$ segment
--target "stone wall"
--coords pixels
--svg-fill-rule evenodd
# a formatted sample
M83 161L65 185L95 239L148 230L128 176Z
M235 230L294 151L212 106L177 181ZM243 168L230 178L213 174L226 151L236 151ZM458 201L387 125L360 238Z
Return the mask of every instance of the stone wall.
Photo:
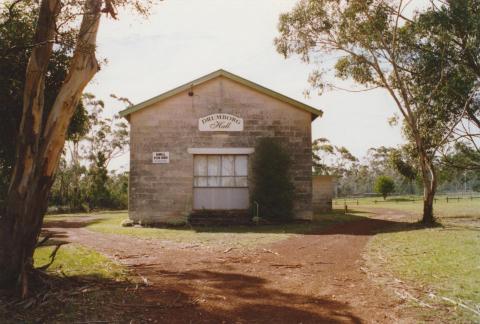
M335 178L332 176L313 176L312 182L313 186L312 199L313 212L316 213L330 212L332 209L332 202L334 195Z
M130 218L147 223L174 222L185 219L192 210L193 182L193 156L187 152L187 148L240 147L255 147L256 139L260 137L275 137L280 139L290 153L294 162L292 168L292 179L295 186L294 209L296 217L310 219L312 215L311 140L311 114L221 76L193 87L193 96L189 96L187 91L181 93L133 113L130 116L131 131L130 184L129 206ZM199 132L197 119L213 113L228 113L244 119L244 132ZM152 164L152 152L165 151L170 152L170 164Z

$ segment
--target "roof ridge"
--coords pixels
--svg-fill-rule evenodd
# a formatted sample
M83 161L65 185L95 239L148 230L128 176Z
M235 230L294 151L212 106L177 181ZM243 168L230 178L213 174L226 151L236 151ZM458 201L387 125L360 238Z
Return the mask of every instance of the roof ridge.
M222 76L269 96L281 101L288 103L300 109L310 112L312 115L312 120L319 116L323 116L323 111L320 110L270 89L232 73L223 69L219 69L217 70L198 78L151 98L140 103L129 107L119 112L122 117L128 118L127 116L135 112L171 97L192 87L192 86L201 84L217 77Z

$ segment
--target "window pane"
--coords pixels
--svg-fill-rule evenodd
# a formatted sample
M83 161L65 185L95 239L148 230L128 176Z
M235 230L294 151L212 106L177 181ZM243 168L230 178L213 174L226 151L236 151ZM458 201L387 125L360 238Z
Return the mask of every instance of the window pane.
M247 176L248 174L248 157L244 155L239 155L235 157L235 175L238 176Z
M208 180L208 187L220 187L221 182L221 178L219 177L210 177L209 175Z
M222 171L221 175L224 176L234 176L234 174L235 160L233 155L224 155L226 156L222 156Z
M222 177L222 187L235 187L235 178L233 177Z
M206 187L208 186L207 177L195 177L194 180L194 186L197 187Z
M208 176L219 176L221 175L220 170L221 172L221 156L209 155L208 158Z
M194 176L207 176L207 156L203 155L195 155L194 158Z
M248 187L248 182L247 177L238 177L234 178L236 179L236 187Z

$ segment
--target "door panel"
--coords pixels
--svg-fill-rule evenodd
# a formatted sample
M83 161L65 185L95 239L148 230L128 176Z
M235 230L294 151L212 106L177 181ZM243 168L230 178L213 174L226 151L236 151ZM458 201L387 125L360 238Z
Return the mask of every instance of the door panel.
M194 209L197 210L205 209L220 210L249 209L249 195L248 188L194 188Z

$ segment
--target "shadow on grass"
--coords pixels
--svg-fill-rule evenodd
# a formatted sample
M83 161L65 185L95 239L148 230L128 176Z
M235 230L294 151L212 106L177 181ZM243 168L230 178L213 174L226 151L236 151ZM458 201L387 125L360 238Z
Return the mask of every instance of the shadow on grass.
M455 216L445 216L440 219L445 223L445 227L450 227L457 228L455 227L468 228L474 230L480 230L480 215L459 215Z
M246 233L261 234L292 234L315 235L347 234L350 235L372 235L381 229L383 233L387 231L393 232L404 231L417 229L416 225L407 222L379 219L374 216L379 214L375 211L363 210L356 210L350 209L347 214L339 210L335 210L330 213L315 215L314 221L306 221L298 220L287 223L277 224L217 226L194 226L190 225L174 226L170 225L151 227L146 227L150 230L161 229L166 229L174 231L193 231L199 233L233 233L242 234ZM73 219L60 220L56 219L47 221L43 227L45 235L50 232L54 233L54 238L59 239L66 238L66 233L60 229L68 229L83 228L111 220L107 217L84 216L84 218L76 217ZM118 225L111 225L111 234L122 228L119 220ZM141 235L142 228L135 228L132 230Z
M381 230L385 232L391 231L392 232L413 230L417 229L417 225L408 222L387 220L369 217L375 215L375 212L362 210L351 210L346 214L340 211L336 211L326 214L320 214L315 216L315 220L311 221L294 221L289 223L279 224L232 226L199 226L175 227L175 230L193 230L199 233L257 233L261 234L276 233L313 235L328 235L337 234L360 235L372 235Z
M97 217L86 216L82 219L78 219L82 217L77 215L76 219L72 219L58 220L59 219L49 220L47 219L44 221L43 228L83 228L94 224L101 223L103 218Z

